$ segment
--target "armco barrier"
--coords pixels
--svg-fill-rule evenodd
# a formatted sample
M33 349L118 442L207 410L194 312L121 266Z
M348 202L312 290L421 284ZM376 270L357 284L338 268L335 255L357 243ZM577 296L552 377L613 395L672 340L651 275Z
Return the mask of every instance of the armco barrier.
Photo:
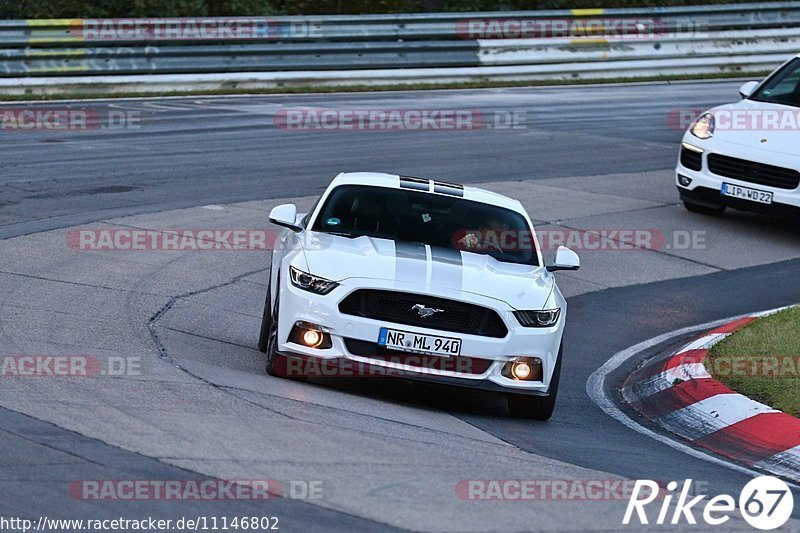
M70 92L158 91L308 85L398 84L486 80L590 79L766 71L800 50L800 2L766 2L762 3L664 8L396 15L203 19L85 19L0 21L0 94L38 94Z

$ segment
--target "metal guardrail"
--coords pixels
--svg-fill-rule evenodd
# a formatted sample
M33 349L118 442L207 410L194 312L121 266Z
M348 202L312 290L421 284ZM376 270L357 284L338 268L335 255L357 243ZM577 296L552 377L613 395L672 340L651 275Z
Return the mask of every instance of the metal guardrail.
M64 84L88 87L92 78L103 77L103 83L111 87L115 82L159 83L164 76L190 84L191 76L207 85L215 74L227 75L235 83L268 84L341 84L345 78L355 83L403 83L415 81L461 81L481 79L601 78L615 76L637 77L670 74L766 70L800 50L800 2L767 2L752 4L733 4L656 8L350 16L202 19L85 19L0 21L0 93L30 92L32 87L57 87L59 82L36 78L61 78Z
M797 2L762 2L753 4L727 4L654 8L563 10L386 15L244 18L214 20L246 21L279 31L291 28L307 28L313 37L302 31L283 33L280 37L282 41L333 40L457 39L457 24L466 20L483 19L507 20L512 19L640 18L652 18L661 20L671 27L693 20L706 24L709 31L724 29L752 29L795 26L800 22L800 7ZM53 20L0 20L0 45L34 45L68 43L80 40L75 30L83 23L109 19L57 19ZM150 42L164 42L158 39L131 39L118 41L123 45L146 40ZM255 37L250 40L276 39L274 34ZM149 20L153 22L178 19L140 19L141 23ZM199 18L195 21L211 20Z

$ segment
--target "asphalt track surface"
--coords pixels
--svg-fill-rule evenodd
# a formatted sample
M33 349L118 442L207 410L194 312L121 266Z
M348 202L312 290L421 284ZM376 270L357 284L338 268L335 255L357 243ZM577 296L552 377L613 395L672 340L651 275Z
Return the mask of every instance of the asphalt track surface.
M49 286L58 271L78 291L94 268L104 290L126 276L103 257L69 257L63 250L62 228L134 215L132 226L186 227L207 213L226 221L232 211L173 211L180 208L265 200L233 209L236 223L257 223L270 200L296 197L301 205L323 189L332 175L345 170L376 170L487 185L503 192L530 191L523 204L537 206L537 196L558 184L575 193L575 220L599 200L611 202L594 227L650 227L638 217L658 221L687 216L678 205L670 178L682 132L667 122L677 109L700 109L735 99L739 81L560 88L358 94L138 100L57 105L126 110L140 116L141 128L98 132L3 132L0 148L0 288L0 353L44 353L34 317L46 324L47 316L26 313L37 303L43 312L73 305L78 315L98 302L63 302L37 294L36 285ZM593 404L585 392L587 377L614 353L661 333L740 314L799 302L800 249L794 224L732 213L721 220L692 216L685 224L704 229L718 247L694 254L654 253L657 269L644 259L611 255L583 278L563 277L570 303L562 383L556 415L548 424L509 419L499 398L484 394L401 382L310 384L281 383L262 375L259 354L253 350L268 261L236 258L236 269L224 276L215 258L165 276L168 261L149 274L147 290L125 295L126 322L154 333L157 342L130 350L183 369L216 390L235 391L237 401L297 417L324 404L320 418L343 401L373 417L372 422L330 415L334 421L378 433L399 431L408 442L424 441L462 459L471 457L454 442L463 437L476 449L474 475L498 477L482 460L545 458L558 463L542 463L550 477L592 477L588 472L638 479L705 481L711 493L739 494L747 475L688 455L618 424ZM90 407L91 386L13 383L0 395L0 470L0 516L88 517L152 514L161 516L264 514L263 508L247 502L184 503L156 502L97 504L65 497L65 486L77 479L170 479L246 472L256 468L231 451L255 446L245 438L234 437L222 458L174 449L147 451L148 426L129 423L130 412L119 417L119 431L112 429L115 414L102 411L103 395ZM542 521L516 522L507 509L487 523L476 516L494 514L489 502L462 502L479 508L471 528L446 516L434 517L420 501L420 516L402 518L412 506L386 487L418 487L390 438L381 464L380 443L342 436L322 425L331 435L331 446L352 447L349 454L373 456L387 498L397 497L397 514L370 500L345 504L278 500L268 511L283 518L286 530L451 529L543 529L610 529L622 519L617 506L610 522L601 521L602 508L593 503L570 508L558 501L542 509ZM524 128L421 132L295 132L273 127L275 110L292 106L397 109L419 108L478 109L487 114L525 111ZM81 324L67 319L59 332L62 348L92 346L85 338L113 338L115 332L101 323L82 335L69 329ZM347 489L372 474L356 463L352 469L330 465L342 501L360 494ZM218 413L203 408L218 400L199 397L185 407L194 422L207 417L210 436ZM107 401L143 402L139 385L120 382ZM630 212L614 206L621 197L604 193L634 183L643 183L640 195L633 186ZM177 388L190 378L163 371L146 384L168 383ZM531 216L549 225L558 224L563 205L551 216L544 205ZM115 347L97 342L101 349L126 354L124 330ZM452 479L442 476L442 487L428 487L452 492ZM291 442L291 435L276 436L276 449ZM380 426L388 419L405 423L402 429ZM234 402L219 409L239 409L248 421L247 410ZM623 377L630 365L611 375L612 384ZM224 459L243 468L216 469ZM417 462L427 453L422 449L408 456ZM204 278L195 284L185 281L187 274ZM427 467L437 473L436 455ZM462 474L464 465L446 467ZM596 197L579 196L584 188ZM203 439L202 426L193 437Z
M673 167L680 131L668 125L670 114L679 110L703 109L736 96L734 83L722 83L631 86L622 90L615 86L560 88L388 93L125 101L98 104L38 105L33 108L89 108L104 116L108 110L134 114L138 128L89 132L20 132L3 134L0 186L0 238L129 214L215 203L310 195L321 192L332 175L341 171L376 170L407 175L436 176L442 180L470 183L648 171ZM473 131L350 131L316 132L287 131L273 126L273 113L287 107L358 109L433 109L476 110L492 118L497 113L525 113L521 128L497 128Z

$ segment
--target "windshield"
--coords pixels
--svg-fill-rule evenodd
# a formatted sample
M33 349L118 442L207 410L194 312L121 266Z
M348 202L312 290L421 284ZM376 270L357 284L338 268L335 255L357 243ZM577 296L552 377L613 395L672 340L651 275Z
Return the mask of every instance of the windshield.
M335 188L330 194L313 224L312 230L348 237L366 236L419 243L441 248L451 248L476 253L488 254L500 261L538 266L538 257L532 232L523 216L511 210L458 197L410 190L356 185L346 185Z
M788 63L775 74L755 93L750 98L751 100L800 107L800 58L796 58Z

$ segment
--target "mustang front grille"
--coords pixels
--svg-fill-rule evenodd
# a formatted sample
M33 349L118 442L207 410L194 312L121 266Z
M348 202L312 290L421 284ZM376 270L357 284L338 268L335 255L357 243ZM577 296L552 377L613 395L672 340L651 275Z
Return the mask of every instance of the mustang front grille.
M347 296L339 305L339 309L342 313L381 321L427 328L437 330L500 338L505 337L509 331L500 317L494 310L468 303L423 295L391 291L367 289L359 289ZM421 306L433 311L429 314L420 311Z

